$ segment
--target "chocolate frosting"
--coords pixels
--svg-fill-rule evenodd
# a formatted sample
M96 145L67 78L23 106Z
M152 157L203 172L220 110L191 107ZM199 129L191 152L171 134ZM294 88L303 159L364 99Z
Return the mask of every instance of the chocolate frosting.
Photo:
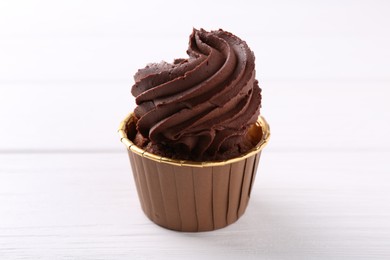
M177 59L172 63L163 62L150 64L137 72L134 76L135 83L132 87L131 91L136 101L137 106L134 112L138 119L137 126L138 134L134 141L138 145L150 152L164 156L198 161L207 160L223 160L238 156L255 146L246 136L249 126L255 123L260 113L261 99L261 90L255 77L255 70L254 55L245 42L229 32L221 30L208 32L202 29L198 30L194 29L189 41L188 59Z

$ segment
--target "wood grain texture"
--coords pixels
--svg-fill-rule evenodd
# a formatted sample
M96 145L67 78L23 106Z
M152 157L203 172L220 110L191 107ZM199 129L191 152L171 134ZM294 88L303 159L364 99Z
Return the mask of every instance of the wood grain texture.
M390 255L390 185L388 159L390 154L386 152L274 152L265 150L262 154L261 162L246 213L237 222L226 228L217 231L195 234L170 231L157 226L144 216L140 206L125 149L122 153L80 154L0 154L0 259L127 259L131 257L137 259L181 259L185 256L190 259L208 258L213 259L235 259L239 258L254 259L371 259L388 259Z
M247 1L243 12L235 1L212 1L200 0L190 8L177 1L120 1L106 2L37 0L33 1L0 1L0 260L28 259L53 260L88 259L285 259L390 259L390 131L389 74L390 60L389 1ZM166 230L154 224L143 214L125 149L119 142L116 130L119 123L135 106L130 94L133 74L147 63L184 57L188 36L193 26L199 28L229 30L246 40L256 55L257 75L263 90L262 113L270 123L272 135L270 145L264 150L253 187L242 186L251 196L247 211L237 222L226 228L206 233L182 233ZM177 200L175 194L160 190L168 200ZM159 181L175 185L173 175ZM180 219L178 213L167 209L166 214ZM246 200L241 200L238 215L242 214ZM143 203L150 205L150 197L144 197ZM206 193L213 192L209 186L203 186ZM146 185L147 179L134 178ZM198 219L206 224L209 219ZM204 5L211 11L204 12Z

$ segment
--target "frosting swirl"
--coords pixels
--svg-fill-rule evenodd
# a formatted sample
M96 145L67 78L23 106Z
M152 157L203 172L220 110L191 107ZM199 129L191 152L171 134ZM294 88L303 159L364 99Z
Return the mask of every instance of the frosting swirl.
M170 157L200 161L205 160L219 160L232 158L246 152L254 146L246 136L249 126L255 123L260 113L261 99L261 90L255 77L255 58L253 53L249 48L246 43L233 34L221 30L208 32L202 29L198 30L194 29L189 41L188 59L177 59L172 63L163 62L150 64L139 70L134 76L135 83L131 90L137 105L134 112L137 119L137 129L139 133L135 139L135 143L150 152Z

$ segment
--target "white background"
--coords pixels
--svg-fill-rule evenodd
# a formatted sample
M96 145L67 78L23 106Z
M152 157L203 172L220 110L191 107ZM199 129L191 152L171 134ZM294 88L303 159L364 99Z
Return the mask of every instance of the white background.
M126 259L133 257L153 259L182 257L224 259L242 257L260 259L390 259L390 137L390 104L390 2L384 0L360 1L94 1L15 1L1 0L0 5L0 259ZM133 73L150 62L169 61L186 55L188 37L194 27L208 30L222 28L246 40L256 56L257 76L263 90L263 106L261 112L271 124L272 137L262 156L254 191L246 214L234 225L213 233L183 234L164 230L150 223L143 215L138 203L124 147L120 144L116 130L122 118L135 107L130 91Z

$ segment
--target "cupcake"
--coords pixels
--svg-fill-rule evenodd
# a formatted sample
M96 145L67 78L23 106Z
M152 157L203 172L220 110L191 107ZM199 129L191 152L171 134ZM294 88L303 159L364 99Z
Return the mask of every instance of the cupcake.
M130 89L137 105L135 109L120 125L119 132L122 141L127 147L138 194L142 208L147 217L160 226L173 230L190 232L215 230L226 226L236 221L244 213L248 203L262 149L269 140L270 133L268 124L260 114L261 100L261 90L255 77L255 58L245 41L230 33L222 30L212 31L198 30L194 29L190 36L187 59L176 59L172 63L162 62L149 64L134 75L135 84Z

